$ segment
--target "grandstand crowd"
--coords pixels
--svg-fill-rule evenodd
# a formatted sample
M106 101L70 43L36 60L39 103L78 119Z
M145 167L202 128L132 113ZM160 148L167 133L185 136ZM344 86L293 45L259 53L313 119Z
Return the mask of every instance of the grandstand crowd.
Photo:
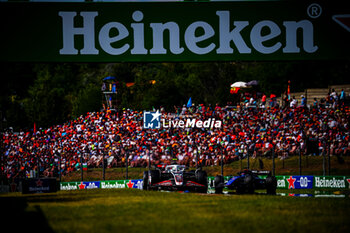
M281 159L300 153L304 155L319 155L323 153L329 153L333 155L350 155L350 112L349 107L339 104L334 104L335 100L329 105L318 103L308 107L303 105L288 104L282 107L274 103L259 106L260 101L252 101L253 96L247 96L244 106L238 107L205 106L201 104L188 108L184 106L176 108L173 114L160 109L163 119L184 118L188 117L204 120L211 118L222 121L222 128L161 128L157 130L149 130L143 129L143 112L124 109L118 111L104 110L100 112L92 112L64 124L27 132L21 131L17 133L8 132L2 133L2 173L9 178L29 176L30 172L39 170L45 176L57 176L59 171L63 175L81 168L81 162L88 167L101 167L104 161L108 167L125 166L126 158L131 167L146 167L150 155L153 164L177 162L188 166L196 166L196 157L203 166L219 165L223 153L225 163L230 163L248 154L253 157L274 155Z

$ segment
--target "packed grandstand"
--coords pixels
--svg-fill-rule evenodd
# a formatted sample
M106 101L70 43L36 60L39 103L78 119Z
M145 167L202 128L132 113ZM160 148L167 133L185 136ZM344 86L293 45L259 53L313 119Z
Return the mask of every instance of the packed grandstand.
M228 107L196 105L189 108L185 106L177 108L174 113L166 112L162 107L160 111L163 119L190 117L200 120L213 119L220 120L224 124L219 128L201 128L169 127L152 130L143 130L143 116L142 111L135 111L128 109L122 109L115 111L107 109L100 112L92 112L63 124L44 129L38 129L26 132L22 131L15 133L7 131L2 136L4 154L2 171L9 179L17 177L30 176L31 171L40 170L40 174L46 176L56 176L59 172L63 175L81 168L81 163L91 168L102 167L104 157L108 167L125 166L126 157L131 167L147 167L150 155L153 164L176 162L188 166L196 166L196 157L202 166L211 166L220 164L221 155L224 154L224 163L230 163L247 155L254 157L274 155L281 159L301 153L303 155L319 155L323 153L334 155L350 155L350 108L335 99L331 99L325 103L316 103L312 106L294 105L288 105L281 107L274 103L259 105L260 101L249 101L244 105L236 107Z

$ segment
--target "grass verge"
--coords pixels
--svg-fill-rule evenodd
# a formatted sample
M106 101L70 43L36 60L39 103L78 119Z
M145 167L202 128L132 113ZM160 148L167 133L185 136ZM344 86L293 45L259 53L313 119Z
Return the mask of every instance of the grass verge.
M218 232L222 233L229 232L294 232L320 233L337 232L350 232L350 225L349 216L350 202L349 198L304 198L258 195L204 195L188 193L177 193L159 192L125 189L112 189L110 190L91 190L63 191L53 194L38 194L32 195L8 194L0 196L1 206L5 208L8 213L3 219L7 226L14 226L16 230L20 230L40 232L137 232L189 232L193 233L200 232Z

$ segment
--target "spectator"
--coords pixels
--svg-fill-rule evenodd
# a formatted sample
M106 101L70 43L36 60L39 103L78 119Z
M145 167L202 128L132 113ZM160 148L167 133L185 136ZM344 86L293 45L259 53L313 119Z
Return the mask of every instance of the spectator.
M340 97L340 105L343 105L345 100L345 96L346 96L345 92L342 88L341 90Z
M314 108L318 108L318 103L317 98L314 98L313 106Z
M297 106L298 102L295 98L295 95L294 97L293 95L292 100L290 103L290 108L295 108Z
M223 108L217 105L212 109L201 104L194 106L192 116L202 120L213 118L223 121L222 127L204 130L193 128L167 128L158 131L154 130L146 131L142 129L142 112L125 109L116 113L107 109L100 112L90 112L66 123L39 130L37 132L23 131L16 133L8 131L2 134L3 147L4 173L9 179L25 175L40 168L40 175L53 176L61 171L63 175L79 169L81 162L86 162L90 168L101 167L103 154L107 160L108 167L125 166L125 158L127 153L130 166L139 167L144 167L148 165L148 159L150 155L153 164L165 163L170 164L175 157L178 163L189 166L196 166L196 157L197 153L202 165L209 166L220 164L222 153L226 164L235 161L240 154L252 153L253 157L270 156L273 150L282 158L297 154L300 149L305 153L319 154L319 149L324 150L331 148L331 153L339 155L350 155L350 149L350 109L346 106L338 109L326 108L321 105L317 108L295 108L296 102L294 96L290 108L281 108L277 106L270 108L243 108L236 110L229 108ZM169 121L174 115L163 111L161 117ZM184 105L183 112L190 115ZM188 116L178 115L183 118ZM305 144L302 138L306 138Z
M266 105L266 98L267 98L265 94L263 94L261 101L261 105L264 106Z
M306 97L303 95L301 95L301 107L304 107L304 109L307 105L306 101Z

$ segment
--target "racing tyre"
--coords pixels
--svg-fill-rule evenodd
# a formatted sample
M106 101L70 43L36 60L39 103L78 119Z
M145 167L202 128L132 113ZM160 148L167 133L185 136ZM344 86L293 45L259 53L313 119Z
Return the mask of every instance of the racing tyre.
M208 184L207 173L204 171L199 171L197 172L196 173L196 179L200 185L201 184L205 186L205 187L199 189L199 192L202 193L207 193L208 189Z
M208 185L207 177L207 173L204 171L198 171L196 174L196 178L198 182L198 183L202 184L206 186Z
M236 193L239 194L244 194L245 192L245 188L244 184L238 184L238 186L236 188Z
M245 193L245 189L244 185L240 184L236 187L236 194L244 194Z
M217 175L214 180L215 192L217 194L221 194L223 190L224 181L224 177L219 175Z
M152 184L158 183L160 180L160 172L157 170L150 170L150 177L151 179L149 183Z
M248 194L249 193L251 194L254 193L255 190L254 179L252 175L246 175L244 178L244 186Z
M148 171L144 171L143 176L143 190L148 190Z
M266 186L267 194L274 195L276 194L277 183L277 179L273 176L270 176L266 178Z

